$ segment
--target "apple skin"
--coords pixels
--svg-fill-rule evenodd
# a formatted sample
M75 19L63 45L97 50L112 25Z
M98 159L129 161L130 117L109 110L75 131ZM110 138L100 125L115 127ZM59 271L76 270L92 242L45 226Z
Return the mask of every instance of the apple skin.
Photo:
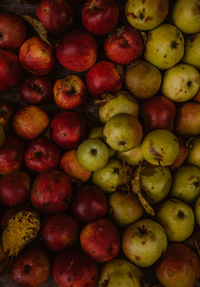
M75 217L81 222L83 223L87 223L97 219L102 218L106 215L108 206L107 201L107 199L103 191L93 185L86 185L81 188L81 189L77 191L76 195L75 195L71 205L70 210Z
M193 287L197 281L200 277L200 261L196 254L187 246L183 244L179 243L171 243L168 248L164 257L158 264L155 269L156 276L162 284L166 287L175 287L179 286L184 287Z
M142 55L144 46L143 39L141 33L137 30L130 26L121 26L123 27L118 27L115 31L108 35L104 43L104 51L109 60L113 62L118 64L127 65L139 58Z
M52 83L51 79L46 76L38 76L28 75L23 81L20 86L20 87L19 91L21 100L27 104L41 104L46 103L50 101L52 97Z
M31 191L30 198L31 203L35 209L42 213L49 214L65 211L68 207L71 202L72 198L72 184L70 179L67 175L60 171L55 169L51 169L53 170L43 172L38 175L35 179L33 183Z
M163 96L154 96L149 99L144 100L141 105L141 114L143 121L144 127L146 132L148 132L155 129L162 129L173 130L175 117L176 113L176 107L173 101Z
M55 168L57 168L57 167L59 163L61 152L58 146L53 142L49 140L44 137L39 137L32 141L28 143L29 144L25 147L24 156L24 161L27 167L32 170L38 173Z
M175 160L169 167L171 170L174 170L180 167L184 162L188 155L189 151L188 146L186 144L186 139L183 137L178 135L177 137L179 144L179 153L176 159Z
M21 64L26 71L34 75L45 75L51 72L52 69L54 65L54 58L52 50L52 48L45 42L39 37L35 36L35 37L30 38L23 43L20 47L19 52L19 59Z
M47 127L49 123L49 118L46 112L45 112L40 108L34 105L29 105L21 108L14 114L12 122L14 131L21 137L24 139L29 140L33 139L39 136Z
M61 34L67 31L70 26L73 22L74 14L70 5L67 1L63 0L42 0L37 7L36 11L36 15L39 20L46 28L50 33L55 34Z
M94 37L90 35L90 34L83 30L72 30L66 34L57 44L56 51L56 56L60 64L69 70L77 72L83 72L87 70L92 67L95 63L97 58L97 43Z
M122 87L122 79L115 66L112 62L106 61L100 61L97 63L87 72L86 77L86 84L90 94L95 97L100 97L102 94L107 93L114 93L119 91ZM108 80L109 77L109 82Z
M77 148L81 141L84 139L86 130L86 119L84 115L82 113L74 111L68 111L64 110L66 111L59 112L54 116L50 123L51 135L52 139L60 146L65 149L70 149Z
M57 79L55 83L54 82L53 93L54 101L60 108L65 109L73 109L80 106L84 101L86 98L86 86L84 82L80 76L76 75L66 75L65 78L61 79Z
M14 112L14 109L13 105L8 102L4 101L5 100L0 100L0 123L6 132L7 131L8 131L10 127L11 123L12 116Z
M119 231L112 221L105 218L101 218L103 219L98 219L87 224L82 228L80 235L80 242L82 250L96 262L101 263L109 261L113 259L118 255L120 248L120 233Z
M4 91L10 89L19 84L23 78L24 74L23 70L17 57L13 52L0 49L0 91Z
M78 224L74 218L66 214L62 213L58 214L55 214L51 215L45 219L41 229L41 234L43 241L44 239L45 245L50 251L55 252L61 252L70 247L71 247L78 237L78 233L79 229Z
M95 0L87 0L84 4L84 5L81 12L82 23L86 30L87 30L91 33L99 36L107 34L114 30L117 24L119 16L119 8L115 0L99 0L101 1Z
M38 287L43 283L48 280L48 279L50 275L50 261L47 255L41 248L34 246L30 246L22 251L19 256L15 259L13 264L11 268L11 278L14 283L18 286L25 287Z
M11 12L0 12L0 48L7 49L15 49L19 48L26 38L27 32L27 30L25 22L22 17L19 16Z
M72 250L68 250L67 252L61 253L56 257L54 262L52 271L54 280L55 280L59 287L80 287L84 286L91 287L95 287L97 283L98 277L98 269L96 264L93 260L86 256L78 252Z

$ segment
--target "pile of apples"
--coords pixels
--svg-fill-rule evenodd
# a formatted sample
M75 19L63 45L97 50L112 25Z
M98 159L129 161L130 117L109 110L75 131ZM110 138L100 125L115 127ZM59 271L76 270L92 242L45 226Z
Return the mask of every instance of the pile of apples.
M114 0L27 0L17 5L30 5L34 12L33 18L6 11L0 11L0 173L1 235L13 216L21 210L33 210L40 215L40 229L36 237L14 257L8 257L1 237L0 260L1 277L8 271L11 279L16 286L29 287L47 286L50 278L56 283L50 286L69 287L199 287L200 277L200 75L200 0L128 0L123 2Z

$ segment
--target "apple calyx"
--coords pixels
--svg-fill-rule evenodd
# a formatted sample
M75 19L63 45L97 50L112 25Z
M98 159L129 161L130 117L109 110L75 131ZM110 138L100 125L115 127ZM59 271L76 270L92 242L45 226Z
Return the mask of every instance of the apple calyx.
M140 234L143 235L147 233L147 230L144 224L141 226L140 226L137 228Z
M185 216L184 212L181 210L179 210L178 213L178 217L180 218L184 218Z
M26 264L24 267L24 271L25 273L29 273L30 269L31 269L30 265Z
M42 90L40 86L39 86L34 83L32 86L32 90L34 90L36 92L41 94L42 92Z

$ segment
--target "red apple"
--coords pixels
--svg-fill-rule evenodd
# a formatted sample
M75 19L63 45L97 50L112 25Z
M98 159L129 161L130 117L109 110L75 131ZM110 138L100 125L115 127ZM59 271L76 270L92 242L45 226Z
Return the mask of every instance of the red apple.
M36 14L37 17L50 33L55 34L60 34L66 32L72 23L74 16L72 9L70 5L66 0L42 0L38 6L37 5Z
M13 52L0 49L0 91L4 91L9 89L12 88L20 83L24 75L23 70L19 62L17 57Z
M62 213L58 214L55 214L50 216L46 218L43 225L41 229L41 235L48 249L53 252L61 252L68 248L72 246L73 242L74 244L78 237L78 224L74 218L66 214Z
M144 46L143 39L141 33L137 30L130 26L121 26L123 27L118 27L115 31L108 35L104 43L104 51L106 55L109 59L110 60L118 64L127 65L139 58L142 55Z
M121 77L114 64L108 61L101 61L97 63L87 72L86 77L86 83L90 94L96 97L100 97L102 94L107 93L114 93L118 91L122 88L122 81Z
M19 136L25 139L30 140L35 138L39 136L47 127L49 123L49 118L46 112L45 112L40 108L36 106L32 105L27 105L29 106L23 107L14 114L13 121L12 120L14 130Z
M20 207L13 207L15 208L10 208L6 210L3 214L1 218L1 228L4 229L7 225L10 218L20 210Z
M84 187L80 189L74 197L74 199L71 205L71 211L72 213L80 222L87 223L94 220L99 218L103 218L106 215L107 211L107 199L103 191L98 188L95 186L89 185L85 185Z
M52 272L55 280L59 287L84 287L82 286L91 287L96 287L98 278L98 270L96 265L93 261L93 260L82 254L74 251L69 250L64 253L59 254L55 259Z
M24 161L28 168L34 171L39 173L48 170L55 168L58 166L61 152L58 146L53 142L49 140L44 137L40 137L30 142L26 147L24 153Z
M176 107L173 101L163 96L154 96L150 98L143 101L141 105L141 114L146 132L148 132L155 129L162 129L173 130L175 117L176 113Z
M113 222L107 219L98 219L91 222L84 226L80 234L80 242L82 250L96 262L101 263L109 261L116 257L118 255L120 248L120 232L116 227Z
M30 200L34 208L40 212L48 214L65 211L68 207L71 202L72 198L72 186L70 178L62 172L58 170L52 169L53 170L43 172L38 175L35 179L33 183L31 191Z
M52 83L51 79L46 76L36 76L28 75L23 81L20 86L20 90L19 91L21 100L28 104L39 104L46 103L51 100L52 94Z
M186 143L186 139L185 138L181 136L177 136L177 137L179 144L179 153L177 158L176 159L169 167L171 170L174 170L178 168L183 165L184 162L187 157L189 151L188 147Z
M3 127L6 132L9 128L10 128L11 120L13 113L13 105L3 100L0 100L0 123Z
M83 140L86 129L86 120L83 114L79 112L71 111L63 111L58 113L57 113L52 120L50 124L52 138L57 144L66 149L70 149L78 147L78 146L82 140Z
M109 33L113 30L114 30L117 24L119 16L119 8L117 2L114 0L87 0L84 4L84 5L81 12L82 22L84 27L91 33L97 35L104 35Z
M21 64L25 70L34 75L45 75L51 72L52 69L54 65L54 58L52 50L52 48L45 42L39 37L35 36L25 41L21 46L19 52L19 59L21 63Z
M11 278L14 283L18 286L25 287L38 287L43 283L48 280L48 279L50 275L50 262L49 258L45 252L40 248L35 246L34 247L30 246L22 251L19 256L15 259L13 264L11 268Z
M86 86L84 82L80 76L76 75L68 75L64 77L66 78L59 79L58 78L54 84L53 91L54 100L57 106L58 105L60 108L65 109L72 109L78 107L82 104L86 97Z
M14 207L20 205L24 203L29 199L29 195L31 180L30 176L27 173L18 171L19 172L13 172L5 175L0 178L0 201L5 205L9 207Z
M88 33L83 30L72 30L65 35L62 40L58 42L56 50L56 54L57 58L61 65L70 70L77 72L82 72L87 70L92 67L95 63L97 58L97 44L95 38Z

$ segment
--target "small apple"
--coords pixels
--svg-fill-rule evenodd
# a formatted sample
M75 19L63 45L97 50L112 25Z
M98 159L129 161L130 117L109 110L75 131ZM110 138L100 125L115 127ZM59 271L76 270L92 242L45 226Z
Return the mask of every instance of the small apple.
M0 100L0 123L4 129L5 131L9 130L11 122L12 117L14 112L14 108L12 104L6 101L2 100Z
M121 160L126 162L128 164L132 166L138 166L140 162L142 162L144 158L141 149L141 144L137 145L132 149L128 151L117 152L116 156Z
M187 143L186 138L178 135L177 138L178 138L179 146L179 153L177 157L174 162L170 165L169 166L170 170L174 170L180 167L185 161L188 155L189 149Z
M189 64L196 67L198 69L200 69L200 55L199 48L198 48L200 44L200 33L197 33L190 36L186 39L185 50L185 52L183 60L184 63Z
M193 165L200 167L200 137L198 136L194 138L189 142L188 147L189 145L189 150L188 155L186 160L188 164Z

